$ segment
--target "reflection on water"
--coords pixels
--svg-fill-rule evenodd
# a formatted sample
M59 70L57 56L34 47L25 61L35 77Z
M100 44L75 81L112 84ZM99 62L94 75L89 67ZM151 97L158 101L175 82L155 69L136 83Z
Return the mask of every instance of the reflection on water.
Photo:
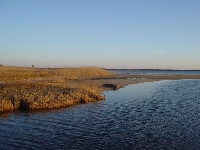
M196 149L200 149L200 84L200 80L180 80L178 81L163 81L133 85L117 91L113 91L105 92L106 100L93 103L79 105L72 107L47 111L20 112L15 111L14 113L7 114L7 118L0 117L0 149L112 149Z
M0 117L4 118L8 118L13 115L21 116L25 116L30 117L36 114L49 115L50 115L55 112L58 113L66 110L66 108L51 108L53 109L49 109L35 110L12 110L8 112L2 113L1 112ZM66 107L69 109L74 106L68 106L70 107Z

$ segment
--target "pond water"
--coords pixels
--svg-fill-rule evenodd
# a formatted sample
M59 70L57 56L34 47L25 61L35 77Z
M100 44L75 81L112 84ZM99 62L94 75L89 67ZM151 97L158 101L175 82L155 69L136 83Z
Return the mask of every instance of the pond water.
M176 81L161 81L131 85L117 91L110 91L103 93L107 96L105 101L100 101L95 103L83 104L63 109L35 112L16 112L8 114L6 117L0 117L0 149L182 149L200 149L200 80L178 80Z

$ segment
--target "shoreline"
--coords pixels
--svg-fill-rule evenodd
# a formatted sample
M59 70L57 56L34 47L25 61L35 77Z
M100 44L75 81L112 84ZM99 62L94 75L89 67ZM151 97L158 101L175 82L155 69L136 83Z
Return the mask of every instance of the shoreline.
M151 74L141 75L128 75L118 74L113 76L107 77L101 77L91 79L96 81L93 82L96 82L98 84L98 81L100 81L99 83L104 84L115 84L119 86L119 88L123 88L124 87L132 84L136 84L148 82L151 82L165 80L174 80L191 79L200 79L200 75L181 75L165 74L161 75L155 74L149 75ZM102 87L101 89L102 91L113 90L112 88L106 88Z
M147 82L151 82L163 80L170 80L193 79L200 79L200 75L130 75L115 74L117 75L102 76L98 77L82 77L74 79L68 79L65 77L46 77L34 79L22 80L16 81L11 83L7 83L1 82L0 84L0 88L3 89L1 95L1 101L0 112L2 113L14 110L39 110L48 109L63 108L71 106L82 103L86 103L93 102L101 100L105 100L105 95L104 97L103 92L111 90L116 90L125 87L129 85Z

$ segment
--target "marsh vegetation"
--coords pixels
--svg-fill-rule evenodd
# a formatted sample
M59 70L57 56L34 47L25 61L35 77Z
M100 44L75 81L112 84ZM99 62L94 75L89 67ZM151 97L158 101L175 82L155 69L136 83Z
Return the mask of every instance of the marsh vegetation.
M132 74L128 75L119 75L113 74L106 70L101 68L95 67L64 68L34 68L12 67L8 67L2 66L0 69L0 112L9 111L15 109L46 109L64 107L70 106L79 103L85 103L93 101L102 100L106 98L101 93L107 90L116 90L130 84L135 84L139 83L156 81L163 80L195 79L200 79L200 75L172 75L168 74L158 75L147 75L143 74L137 75Z
M66 68L33 68L11 67L1 67L0 70L0 111L3 112L15 109L39 109L54 108L65 107L79 103L85 103L98 100L103 100L104 98L99 89L98 85L93 84L83 80L79 81L80 78L109 76L113 74L101 68L95 67Z

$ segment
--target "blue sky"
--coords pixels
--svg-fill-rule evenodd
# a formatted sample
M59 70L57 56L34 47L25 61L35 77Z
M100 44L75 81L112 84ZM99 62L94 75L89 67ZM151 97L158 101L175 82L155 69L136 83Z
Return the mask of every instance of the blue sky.
M96 66L108 68L131 68L136 69L140 68L177 69L200 69L200 0L16 0L0 0L0 64L16 66L31 66L32 64L38 67L52 67L75 66Z

